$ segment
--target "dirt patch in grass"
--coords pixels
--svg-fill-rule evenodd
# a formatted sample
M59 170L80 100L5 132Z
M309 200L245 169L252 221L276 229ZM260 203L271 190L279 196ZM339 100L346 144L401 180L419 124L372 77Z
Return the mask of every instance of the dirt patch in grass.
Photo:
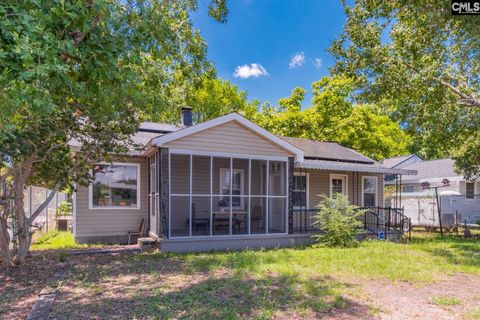
M108 318L123 319L127 318L146 319L158 318L162 319L179 318L202 319L236 319L240 318L253 319L314 319L341 314L365 316L369 315L369 307L344 297L342 293L352 285L330 277L322 276L305 278L295 273L289 274L274 272L255 274L223 267L210 270L193 269L182 256L155 255L151 257L143 255L115 254L90 257L75 258L74 268L63 284L51 315L52 319L77 318L99 319Z
M393 283L383 280L371 280L362 282L361 284L364 294L363 296L357 296L352 299L358 303L368 303L378 307L379 309L378 317L382 319L435 319L439 320L464 319L475 319L476 307L480 306L480 277L475 275L457 274L452 276L447 277L443 280L419 287L406 282Z
M59 262L58 253L46 252L44 253L34 253L26 259L25 264L21 266L6 268L0 266L0 319L25 319L28 315L40 292L48 283L51 277L63 264Z

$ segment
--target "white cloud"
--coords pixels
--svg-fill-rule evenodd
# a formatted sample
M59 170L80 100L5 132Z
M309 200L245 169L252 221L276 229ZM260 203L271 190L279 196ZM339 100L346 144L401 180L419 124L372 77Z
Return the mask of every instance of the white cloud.
M305 56L304 52L299 52L292 56L289 64L289 68L291 69L299 67L305 63Z
M323 66L323 62L321 58L315 58L313 62L313 63L315 67L316 68L318 69L322 67Z
M235 79L236 78L240 78L245 79L252 77L256 78L261 76L265 76L268 75L268 72L261 64L253 63L249 65L236 66L234 74Z

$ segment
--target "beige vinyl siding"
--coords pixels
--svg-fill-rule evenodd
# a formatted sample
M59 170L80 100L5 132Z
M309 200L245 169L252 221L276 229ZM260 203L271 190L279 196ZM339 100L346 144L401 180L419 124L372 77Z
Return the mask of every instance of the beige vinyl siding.
M273 143L265 138L257 134L235 121L232 121L227 123L195 133L186 137L173 141L165 145L165 147L177 149L196 150L201 151L231 153L270 156L293 156L290 152Z
M348 181L347 183L348 187L347 189L349 200L356 205L362 205L362 176L377 176L377 205L384 207L383 194L383 174L368 174L356 173L337 171L307 170L309 177L309 208L314 208L319 204L322 199L322 195L330 196L330 174L346 175Z
M121 159L114 162L140 163L140 209L89 209L89 195L88 186L77 186L76 201L76 237L103 236L116 236L127 235L127 231L132 230L138 230L142 218L147 219L148 215L147 193L148 191L147 160L143 158L135 157Z

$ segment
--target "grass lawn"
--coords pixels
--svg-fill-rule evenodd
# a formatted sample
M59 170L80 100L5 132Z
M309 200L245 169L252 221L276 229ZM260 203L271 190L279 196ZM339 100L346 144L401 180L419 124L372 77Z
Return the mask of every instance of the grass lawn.
M54 310L54 318L73 318L80 317L95 318L110 317L148 319L154 318L219 319L253 318L257 319L339 317L345 316L373 318L394 311L384 305L392 304L382 296L375 298L376 294L388 295L390 291L409 292L406 297L423 301L429 308L439 313L436 317L475 319L478 310L473 307L480 305L480 286L480 241L449 237L445 239L429 238L422 236L407 244L371 241L362 243L358 248L346 249L316 248L311 247L267 250L193 254L171 254L155 252L132 255L85 257L75 263L75 269L62 287L62 292ZM458 286L471 286L472 295L458 296ZM376 288L369 292L369 287Z
M358 248L346 249L316 248L311 247L267 250L189 254L173 254L154 252L89 256L69 256L66 260L72 264L72 270L61 286L61 292L54 306L52 318L64 319L68 318L167 319L173 318L186 319L287 319L344 318L348 319L375 318L387 315L387 318L421 318L422 313L437 319L480 319L478 307L480 303L480 241L450 237L443 239L421 235L408 244L371 241L362 243ZM6 304L2 307L0 302L0 317L10 314ZM17 290L26 284L7 278ZM58 257L51 256L43 259L57 264Z
M74 239L72 233L65 231L50 231L41 235L36 239L34 239L31 249L34 250L50 250L73 249L77 249L87 247L86 245L77 244Z

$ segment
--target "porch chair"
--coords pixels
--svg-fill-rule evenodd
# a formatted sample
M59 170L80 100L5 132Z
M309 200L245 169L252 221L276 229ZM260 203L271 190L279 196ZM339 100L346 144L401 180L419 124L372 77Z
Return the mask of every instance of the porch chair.
M132 244L131 243L131 237L134 236L142 237L145 233L145 226L146 226L145 222L145 218L142 218L140 225L138 230L134 231L128 231L128 245Z
M210 222L210 219L208 218L197 218L196 215L195 204L192 203L192 227L193 231L197 231L201 230L208 233L209 226Z

